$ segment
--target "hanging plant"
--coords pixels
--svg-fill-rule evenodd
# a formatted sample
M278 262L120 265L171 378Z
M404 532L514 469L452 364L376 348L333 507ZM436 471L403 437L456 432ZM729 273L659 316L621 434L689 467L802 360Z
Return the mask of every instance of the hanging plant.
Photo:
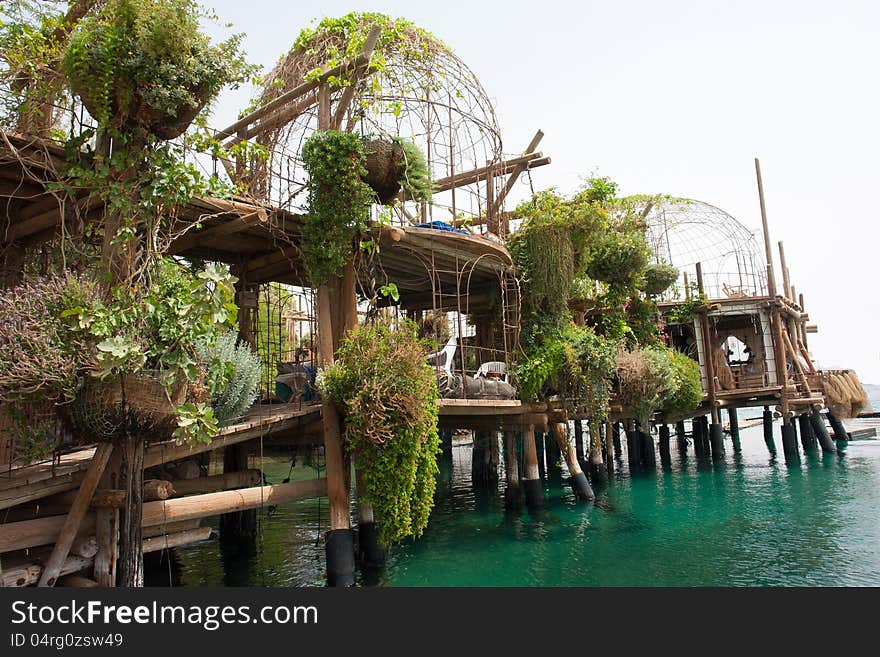
M63 62L72 91L79 96L90 113L101 123L107 123L124 132L139 127L161 139L171 139L181 134L214 96L227 84L237 84L247 79L254 68L247 65L240 50L241 34L215 45L200 29L200 19L206 16L194 0L108 0L99 10L83 19L70 39Z
M679 276L679 270L674 266L664 263L657 263L655 264L650 264L645 268L644 275L644 283L641 288L648 294L656 296L661 294L671 287L677 280Z
M429 169L424 155L415 143L399 137L395 137L390 140L375 138L365 140L364 145L366 156L364 163L366 171L362 179L375 193L379 203L387 205L394 202L402 189L407 200L430 201L432 194L432 182Z
M590 246L589 262L586 271L591 278L610 284L624 286L633 284L646 268L649 255L644 233L637 230L607 231L597 236Z
M366 172L364 165L366 154L364 144L357 135L338 131L317 131L304 143L302 150L302 158L309 177L308 188L309 211L305 221L302 244L305 266L313 286L322 285L331 274L337 273L352 256L357 236L367 228L373 192L362 179Z
M426 341L417 339L417 325L407 322L394 329L386 325L361 326L349 333L340 346L335 364L319 374L318 384L322 391L343 408L345 417L345 445L362 469L367 496L376 512L380 540L387 544L422 535L432 508L437 473L436 456L439 451L436 399L438 395L434 372L424 359L430 349Z

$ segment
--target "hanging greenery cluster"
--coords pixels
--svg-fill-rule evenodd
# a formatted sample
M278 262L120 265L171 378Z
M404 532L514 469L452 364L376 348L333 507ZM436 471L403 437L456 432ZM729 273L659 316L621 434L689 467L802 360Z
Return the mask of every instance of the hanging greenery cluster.
M200 29L200 19L208 16L194 0L106 0L98 11L84 18L71 37L64 58L64 68L73 92L81 97L87 109L100 122L126 132L138 127L161 138L172 138L181 133L222 87L246 81L254 69L247 64L240 50L242 35L235 35L216 45Z
M363 143L358 135L337 131L316 131L304 144L301 155L308 175L309 212L306 219L302 241L303 260L313 286L321 285L332 274L336 273L352 257L357 237L368 227L369 209L373 199L373 192L361 178L367 173L364 167L365 152Z
M430 347L426 341L417 339L417 325L407 322L395 328L385 325L363 325L353 330L340 345L335 364L319 374L318 384L322 391L342 407L345 415L345 444L361 468L366 488L366 495L375 510L381 540L386 544L421 535L426 526L433 503L439 446L437 426L437 387L433 370L426 364L425 357Z
M676 267L665 263L656 263L647 265L644 272L644 283L641 288L649 295L661 295L677 281L680 273Z
M425 156L417 145L413 142L396 136L393 141L401 147L403 155L401 162L398 180L407 199L419 201L430 201L432 197L432 177Z
M699 365L687 356L665 346L655 345L629 351L621 351L617 358L618 400L626 411L646 426L653 415L659 411L671 416L685 415L699 406L703 397Z
M644 273L648 263L649 254L643 231L611 230L595 236L590 245L590 254L586 272L592 279L618 286L627 286L635 284L639 276Z

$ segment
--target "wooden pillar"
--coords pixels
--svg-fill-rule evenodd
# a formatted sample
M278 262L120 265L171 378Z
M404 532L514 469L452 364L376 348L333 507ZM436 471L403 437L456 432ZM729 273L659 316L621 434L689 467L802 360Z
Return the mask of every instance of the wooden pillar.
M661 460L661 464L664 469L668 469L671 465L670 440L670 430L668 425L664 423L659 427L659 448Z
M574 431L575 449L578 461L581 465L582 469L586 467L583 436L583 427L582 422L579 418L573 421Z
M553 422L550 429L560 453L565 460L570 474L569 483L576 497L581 500L590 501L595 500L595 495L589 483L578 462L574 448L567 436L567 423Z
M828 419L832 427L836 442L836 446L838 453L845 451L849 440L849 435L843 423L829 410L827 414Z
M606 420L604 425L605 455L606 468L609 476L613 475L614 471L614 446L612 424L611 422Z
M641 459L640 455L641 447L641 440L635 428L635 422L631 419L627 419L625 427L627 446L627 454L630 471L633 474L641 470Z
M677 445L678 449L682 454L686 453L687 449L686 431L684 421L680 420L676 422L675 426L677 441Z
M537 461L540 479L544 480L546 477L545 459L546 455L545 450L545 445L544 434L541 432L534 432L533 436L536 447Z
M798 423L802 447L805 453L811 453L816 451L818 446L810 421L810 417L809 414L803 413L798 416Z
M546 475L548 482L553 481L557 481L561 479L561 467L560 460L564 456L561 452L560 446L554 438L552 431L550 435L544 434L544 446Z
M543 490L540 477L534 425L529 424L524 427L523 436L524 469L523 484L526 503L529 509L534 510L543 506Z
M511 431L504 431L504 453L506 478L505 501L507 508L514 510L519 509L522 504L522 496L519 470L517 444L517 437L515 432Z
M830 454L836 453L836 449L834 444L831 439L824 421L824 418L818 408L814 408L810 416L811 425L814 433L822 449L823 453Z
M118 507L108 507L95 509L95 531L98 550L93 563L93 578L99 586L107 588L116 586L120 512ZM102 490L120 489L121 459L122 455L120 450L114 450L106 467L98 493Z
M589 422L590 451L589 466L590 479L595 486L607 486L608 480L608 474L605 467L602 446L602 440L600 426L599 422L592 419Z
M739 432L738 415L737 408L731 406L728 410L728 414L730 426L730 433L734 450L737 453L741 451L740 430Z
M220 518L220 539L224 541L238 542L243 541L251 541L256 538L257 530L257 513L255 509L223 513ZM230 475L249 470L248 458L249 454L247 443L240 443L223 448L223 474Z
M368 498L363 476L361 470L356 468L355 472L358 514L358 556L362 565L371 568L380 566L384 564L387 556L385 548L380 541L372 504Z
M340 419L335 404L325 396L322 400L322 417L329 506L329 520L330 528L325 537L325 547L327 562L327 578L329 586L350 586L354 584L354 571L355 567L354 542L350 520L350 496L345 472ZM319 286L317 298L319 349L319 359L323 367L331 366L334 360L333 329L330 286L335 280L331 276L330 282Z
M765 405L762 417L763 429L765 443L769 451L774 455L776 454L776 449L773 431L773 414L769 407Z

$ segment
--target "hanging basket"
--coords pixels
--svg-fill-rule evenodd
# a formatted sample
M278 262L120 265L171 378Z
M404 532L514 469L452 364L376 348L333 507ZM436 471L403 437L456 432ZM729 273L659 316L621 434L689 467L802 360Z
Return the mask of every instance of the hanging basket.
M145 370L137 373L110 377L103 380L93 377L86 378L75 400L66 408L66 418L74 434L83 441L112 440L126 433L149 433L153 439L160 440L167 439L177 426L176 407L191 398L190 388L194 389L191 396L201 396L201 386L190 386L184 378L178 378L169 388L162 384L162 372L157 370Z
M366 141L364 145L367 155L365 163L367 173L362 179L375 192L379 202L385 205L391 204L402 189L399 180L402 172L401 167L404 156L403 148L397 142L375 139Z

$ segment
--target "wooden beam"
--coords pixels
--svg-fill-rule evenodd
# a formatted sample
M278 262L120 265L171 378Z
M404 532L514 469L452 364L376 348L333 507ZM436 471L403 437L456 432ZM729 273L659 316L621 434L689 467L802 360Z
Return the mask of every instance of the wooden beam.
M201 229L193 228L172 243L169 250L170 254L176 254L187 250L206 240L237 234L257 224L265 224L267 220L267 213L262 207L253 212L226 220L216 225Z
M195 529L148 538L143 541L143 553L148 553L181 546L200 541L207 540L210 536L212 531L211 527L200 527Z
M332 125L335 130L340 130L343 118L353 99L356 85L360 78L369 68L369 63L382 30L381 25L374 25L368 34L360 56L366 62L365 66L359 67L354 70L349 84L345 89L337 105L336 111L332 120Z
M38 583L39 586L53 586L59 575L88 509L89 503L100 481L101 477L113 451L113 443L99 443L70 511L66 517L59 533L57 541Z
M5 241L13 241L50 228L62 221L65 209L64 205L60 206L11 225L4 235ZM88 212L102 205L103 201L96 193L74 203L79 212Z
M221 140L235 134L251 125L261 118L285 106L289 103L316 89L332 77L338 76L368 65L369 61L360 56L351 62L341 64L327 71L315 80L301 84L260 107L231 125L215 134L216 139Z
M493 216L498 214L504 202L520 175L526 171L527 163L522 163L515 166L509 175L508 179L496 198L493 205L492 212ZM534 153L543 138L544 133L539 129L535 134L524 152L529 153Z
M523 164L527 166L536 161L545 159L549 164L549 158L545 158L541 152L533 152L519 157L474 169L437 180L432 184L432 189L435 193L439 193L484 180L489 172L493 171L498 175L504 175L513 171L518 165Z
M254 469L240 471L186 480L176 480L171 482L174 490L174 497L179 497L189 495L254 486L261 482L261 471Z

